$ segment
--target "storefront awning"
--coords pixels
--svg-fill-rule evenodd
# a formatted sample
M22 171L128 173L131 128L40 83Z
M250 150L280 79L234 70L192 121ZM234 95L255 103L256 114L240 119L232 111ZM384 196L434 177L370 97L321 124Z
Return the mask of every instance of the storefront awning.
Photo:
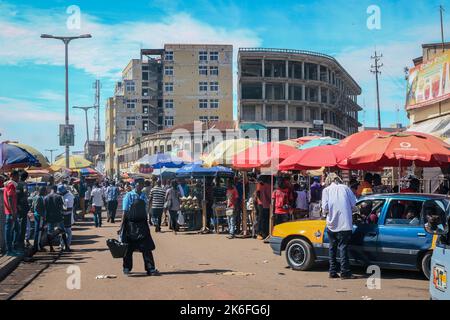
M245 131L250 130L265 130L268 128L264 125L259 123L243 123L241 124L240 125L240 129Z
M438 118L427 120L417 124L411 126L407 131L421 132L433 135L438 137L442 139L448 143L450 143L450 115L446 115Z

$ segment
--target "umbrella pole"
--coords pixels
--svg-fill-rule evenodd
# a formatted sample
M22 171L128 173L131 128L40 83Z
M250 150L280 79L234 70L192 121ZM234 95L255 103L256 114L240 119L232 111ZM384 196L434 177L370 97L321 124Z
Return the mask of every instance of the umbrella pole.
M271 200L269 215L269 226L270 236L274 235L273 234L274 220L274 214L273 201ZM273 176L273 172L271 172L271 196L272 198L273 190L273 183L274 181Z
M247 179L247 172L245 171L243 171L243 191L242 208L242 233L243 237L247 237L248 236L247 223L247 216L246 197L246 187L245 187Z
M200 232L202 233L206 233L209 232L209 228L207 226L207 219L206 196L206 175L203 180L203 191L202 210L202 228Z

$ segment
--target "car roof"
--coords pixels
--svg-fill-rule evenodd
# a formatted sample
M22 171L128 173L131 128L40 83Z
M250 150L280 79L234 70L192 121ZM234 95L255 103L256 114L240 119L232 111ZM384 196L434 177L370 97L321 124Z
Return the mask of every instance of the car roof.
M440 200L445 199L450 200L449 196L445 195L435 194L411 193L386 193L384 194L375 194L369 195L362 197L357 200L371 199L375 198L382 199L386 199L390 198L397 199L407 199L416 198L426 200Z

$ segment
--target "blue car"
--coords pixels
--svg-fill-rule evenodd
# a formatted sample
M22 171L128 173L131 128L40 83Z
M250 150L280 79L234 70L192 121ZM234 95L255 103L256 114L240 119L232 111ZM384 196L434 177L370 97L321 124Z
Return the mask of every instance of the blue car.
M427 212L442 210L449 202L446 196L426 194L378 194L364 197L358 200L354 220L353 232L349 250L351 264L364 266L377 265L381 268L422 271L426 277L430 278L430 263L437 236L426 232L425 228ZM275 227L270 242L274 253L279 254L285 250L288 264L293 270L308 270L313 266L315 261L328 261L329 240L327 235L325 221L321 220L306 220L282 224Z

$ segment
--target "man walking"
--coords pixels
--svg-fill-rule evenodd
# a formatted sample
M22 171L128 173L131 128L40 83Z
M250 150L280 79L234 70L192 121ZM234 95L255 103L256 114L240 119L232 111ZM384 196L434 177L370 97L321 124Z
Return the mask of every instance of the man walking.
M155 232L161 232L161 221L162 215L164 208L165 196L166 190L162 187L160 178L158 179L155 186L151 189L149 197L149 203L151 206L151 213L155 226Z
M19 172L15 170L10 173L10 180L5 183L4 190L4 210L6 218L5 225L5 232L6 254L9 256L17 256L21 253L14 251L13 246L13 236L14 230L18 230L19 226L17 218L18 211L17 198L17 187L19 179Z
M154 258L152 252L155 248L155 245L151 236L148 222L146 206L147 204L147 199L145 193L142 192L143 186L142 182L137 182L135 189L127 193L123 200L123 208L124 214L121 227L121 238L122 242L127 243L128 247L126 254L123 259L123 272L125 275L129 275L133 267L133 252L137 250L143 254L144 266L148 276L158 275L158 271L155 267Z
M66 248L68 247L67 242L67 238L65 232L63 219L64 201L62 196L57 193L57 186L53 184L50 194L45 197L44 202L46 215L47 229L47 237L51 252L54 252L53 245L53 241L56 235L60 235ZM59 248L63 251L63 245Z
M72 239L72 232L73 216L74 196L63 184L58 187L58 193L63 197L64 205L63 218L64 230L66 234L67 238L67 242L65 243L61 240L61 247L65 246L65 250L69 252L71 251L70 247Z
M28 201L29 194L26 182L28 178L28 173L24 170L20 175L20 180L17 185L17 216L19 228L14 231L14 246L16 250L20 252L24 250L25 246L24 242L26 233L27 226L28 214L30 207Z
M107 222L115 223L115 218L118 206L119 189L116 185L115 181L112 181L110 185L107 187L106 192L106 200L107 204L108 216Z
M91 193L92 201L92 205L94 208L94 217L95 227L99 229L102 225L102 208L104 204L103 203L103 191L99 183L97 182Z
M338 278L337 252L339 249L340 259L340 275L341 279L354 279L350 268L348 248L352 233L353 224L352 221L352 213L356 203L356 198L350 188L344 185L340 177L334 173L330 173L326 180L327 187L323 190L322 199L322 210L327 216L326 220L327 224L327 232L330 244L329 252L330 264L329 274L330 278Z

